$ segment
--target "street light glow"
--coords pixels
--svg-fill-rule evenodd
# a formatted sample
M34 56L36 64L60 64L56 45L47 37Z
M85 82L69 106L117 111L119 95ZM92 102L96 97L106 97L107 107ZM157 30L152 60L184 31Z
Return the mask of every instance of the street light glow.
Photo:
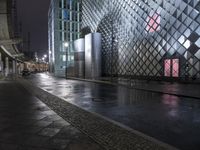
M64 44L65 47L68 47L69 45L68 41L67 43L66 41Z

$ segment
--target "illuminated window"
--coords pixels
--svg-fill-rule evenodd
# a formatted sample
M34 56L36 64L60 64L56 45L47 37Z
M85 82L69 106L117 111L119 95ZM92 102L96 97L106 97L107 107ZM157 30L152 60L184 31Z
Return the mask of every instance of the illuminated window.
M164 62L164 76L169 77L179 77L179 59L166 59Z
M164 70L164 74L166 77L170 77L171 75L171 60L170 59L166 59L164 62L164 68L165 72Z
M179 77L179 59L172 59L172 69L173 67L172 72L172 76L175 77Z
M66 55L63 55L63 62L66 62Z
M63 19L67 20L68 19L68 15L69 15L67 10L63 10Z
M148 16L146 21L147 23L146 27L146 31L150 33L153 32L161 30L160 29L160 17L159 13L155 12L156 13L150 13L152 14Z

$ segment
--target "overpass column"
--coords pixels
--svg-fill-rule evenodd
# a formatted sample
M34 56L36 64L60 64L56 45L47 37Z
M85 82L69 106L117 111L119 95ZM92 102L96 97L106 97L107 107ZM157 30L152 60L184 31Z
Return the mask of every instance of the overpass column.
M12 62L12 73L14 74L18 73L16 71L16 61L14 59Z
M17 74L20 75L23 69L22 66L23 65L20 61L17 66Z
M7 56L5 59L5 76L7 77L9 73L9 58Z
M0 52L0 75L2 75L3 71L3 67L2 56Z

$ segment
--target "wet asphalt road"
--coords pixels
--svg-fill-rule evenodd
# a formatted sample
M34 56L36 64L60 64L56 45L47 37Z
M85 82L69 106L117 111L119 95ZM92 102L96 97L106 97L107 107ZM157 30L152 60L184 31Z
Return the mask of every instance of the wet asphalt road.
M161 94L152 92L148 92L140 90L129 89L125 87L79 81L62 79L53 77L46 74L38 74L27 78L37 85L56 95L65 98L65 100L78 106L86 110L100 114L106 117L121 123L131 128L132 128L152 137L181 149L188 150L200 150L200 99L196 99L180 97L165 94Z

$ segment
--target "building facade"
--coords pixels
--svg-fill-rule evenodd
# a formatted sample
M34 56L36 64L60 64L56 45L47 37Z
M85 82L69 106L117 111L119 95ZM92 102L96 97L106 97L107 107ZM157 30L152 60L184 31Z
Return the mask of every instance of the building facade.
M49 18L48 26L49 30L48 29L49 49L49 57L50 71L55 73L56 76L63 76L63 78L66 74L66 71L70 70L73 67L74 63L74 54L73 41L79 38L80 38L81 18L81 0L51 0L50 5L48 18Z
M121 76L128 77L130 76L144 78L158 78L165 79L163 78L183 79L187 78L196 79L200 79L200 0L120 0L97 0L95 1L87 0L82 1L83 6L82 29L88 29L92 32L98 32L102 34L102 71L104 76Z

